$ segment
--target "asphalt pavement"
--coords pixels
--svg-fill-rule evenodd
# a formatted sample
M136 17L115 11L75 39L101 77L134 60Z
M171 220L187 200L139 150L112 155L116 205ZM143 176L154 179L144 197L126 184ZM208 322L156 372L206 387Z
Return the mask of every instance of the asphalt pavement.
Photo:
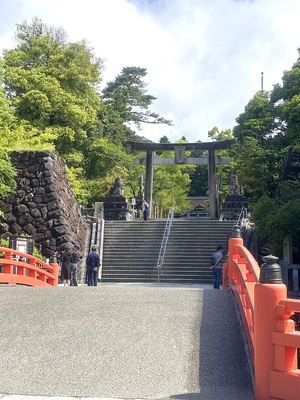
M81 286L77 287L32 288L16 286L0 287L0 308L1 324L0 347L0 400L71 399L119 399L228 400L254 400L251 377L241 330L232 296L227 290L213 290L210 285L119 284L101 283L96 287Z

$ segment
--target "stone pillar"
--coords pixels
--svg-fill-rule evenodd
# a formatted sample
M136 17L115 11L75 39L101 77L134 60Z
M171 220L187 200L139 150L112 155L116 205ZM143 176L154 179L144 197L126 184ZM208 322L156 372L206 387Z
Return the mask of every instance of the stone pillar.
M152 216L152 203L153 183L153 151L151 150L147 150L146 159L146 165L145 194L145 199L146 201L149 205L149 218L153 217Z
M110 190L108 200L104 204L104 220L126 220L130 219L129 212L128 204L127 200L124 195L124 185L121 178L117 177L113 186Z
M218 217L217 206L217 196L216 175L216 169L215 150L213 149L209 149L208 154L208 167L209 189L209 196L210 218L214 219Z
M104 219L107 220L129 220L129 210L127 201L125 197L123 196L109 196L108 200L104 203Z

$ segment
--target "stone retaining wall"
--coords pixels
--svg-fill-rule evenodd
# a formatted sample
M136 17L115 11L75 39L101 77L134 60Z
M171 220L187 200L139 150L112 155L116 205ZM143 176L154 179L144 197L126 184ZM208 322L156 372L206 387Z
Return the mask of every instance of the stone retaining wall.
M5 216L0 230L1 238L6 238L12 235L20 235L25 234L32 237L45 258L51 257L56 251L60 252L66 244L78 244L84 249L89 226L81 213L80 207L76 202L68 180L64 161L49 151L13 151L10 156L17 171L17 193L9 195L1 206Z

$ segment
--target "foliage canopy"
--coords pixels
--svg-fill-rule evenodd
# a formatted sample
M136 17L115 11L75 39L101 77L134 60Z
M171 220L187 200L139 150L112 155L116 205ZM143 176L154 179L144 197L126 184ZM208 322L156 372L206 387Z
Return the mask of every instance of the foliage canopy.
M4 51L0 66L0 171L0 199L15 189L15 172L10 162L9 150L44 149L52 150L66 161L69 177L78 201L85 206L91 206L96 201L104 201L115 178L120 175L126 183L125 192L128 197L141 196L144 168L132 165L132 159L138 155L132 153L127 144L127 140L146 140L136 133L145 124L173 124L169 120L150 110L156 97L148 93L145 79L148 70L138 67L124 67L119 75L100 91L104 61L96 57L92 48L84 41L69 43L64 28L45 25L39 18L34 18L31 23L24 22L17 25L15 37L17 47ZM215 126L207 133L211 140L216 141L236 138L237 142L231 149L218 152L220 156L231 157L232 164L218 166L218 182L221 201L228 192L227 184L232 173L237 174L253 212L252 217L256 224L260 238L268 242L277 252L283 236L292 236L295 241L300 241L298 214L299 206L299 189L280 181L280 175L283 165L284 156L291 148L300 152L300 62L299 58L290 70L283 73L282 85L276 84L271 92L259 91L250 99L243 112L236 119L237 124L233 130L220 131ZM170 206L175 207L177 211L185 211L189 206L186 201L187 195L206 195L208 190L207 170L205 166L178 166L154 167L154 178L153 199L167 213ZM197 157L204 152L192 152L190 156ZM166 143L170 140L163 136L159 142ZM165 157L169 155L160 151L157 156Z
M92 48L84 41L74 43L68 42L66 32L60 27L48 26L36 17L31 23L24 22L17 25L15 40L17 44L15 48L4 51L0 68L2 84L0 94L0 139L3 145L8 151L14 149L45 149L52 150L66 161L69 177L78 201L86 206L106 198L109 188L101 183L113 181L118 173L124 177L133 176L131 163L134 156L125 142L129 139L141 140L130 126L140 127L142 123L171 123L149 109L156 97L147 93L146 84L143 80L147 73L145 68L125 67L114 82L109 82L101 94L100 86L102 79L103 61L95 56ZM15 184L11 180L6 191L3 186L1 195L5 196L8 190L13 190ZM10 162L3 154L2 163ZM98 189L91 190L92 185L97 185ZM8 174L4 180L8 184Z

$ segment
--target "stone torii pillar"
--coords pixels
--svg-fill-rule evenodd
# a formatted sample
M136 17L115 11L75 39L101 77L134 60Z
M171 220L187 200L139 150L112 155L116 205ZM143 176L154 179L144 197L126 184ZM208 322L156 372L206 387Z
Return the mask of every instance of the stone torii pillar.
M153 151L149 150L147 150L146 157L146 169L145 190L145 194L144 194L146 202L149 204L149 216L151 219L152 208L152 204L153 184Z
M214 218L218 217L217 202L217 191L216 170L215 149L209 149L208 152L208 175L209 183L209 202L210 214L211 218Z
M236 141L235 139L217 142L191 143L166 143L128 142L133 150L146 151L146 158L144 158L134 160L134 164L139 165L146 165L145 199L148 203L150 207L150 213L152 208L153 174L153 165L156 164L162 165L163 164L208 164L209 193L210 215L212 219L218 218L217 201L216 166L216 164L228 164L231 160L228 158L222 158L215 155L215 151L217 150L230 148ZM208 157L204 156L197 158L186 158L185 151L190 151L193 150L208 150ZM175 159L167 158L153 157L153 151L175 151Z

